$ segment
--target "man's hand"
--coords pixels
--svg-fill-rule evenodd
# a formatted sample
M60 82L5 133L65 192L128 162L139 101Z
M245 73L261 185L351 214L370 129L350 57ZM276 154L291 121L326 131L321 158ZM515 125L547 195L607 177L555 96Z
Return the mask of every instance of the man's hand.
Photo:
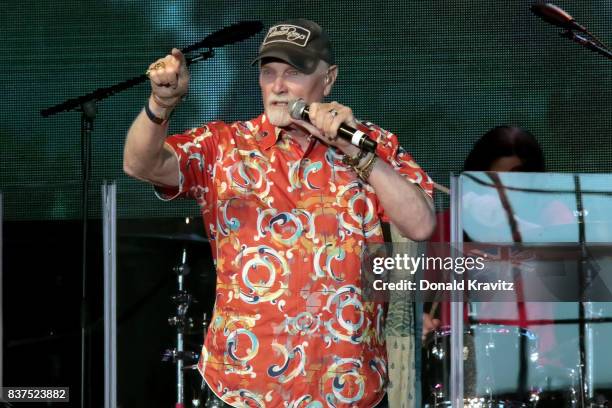
M414 241L424 241L430 237L435 227L435 216L432 200L418 187L406 179L388 163L383 160L377 160L365 181L373 187L382 207L389 218L396 226L402 235ZM340 125L344 123L357 129L357 123L351 109L336 102L329 103L312 103L309 107L309 115L310 123L302 120L291 119L293 123L320 139L325 143L338 149L344 154L351 157L356 157L360 149L344 139L337 136Z
M305 121L292 119L293 122L302 127L316 137L320 139L327 144L336 147L344 153L354 155L359 149L346 140L338 137L338 130L340 125L344 123L354 128L357 128L357 123L350 108L340 104L336 101L329 103L313 103L309 105L309 115L310 123Z
M181 51L174 47L170 54L152 63L147 71L148 76L150 80L152 91L152 99L161 108L174 107L188 91L190 77L185 58Z
M422 336L422 340L425 340L426 336L431 332L438 328L441 322L439 319L432 318L428 313L423 313L423 322L422 327L423 331Z

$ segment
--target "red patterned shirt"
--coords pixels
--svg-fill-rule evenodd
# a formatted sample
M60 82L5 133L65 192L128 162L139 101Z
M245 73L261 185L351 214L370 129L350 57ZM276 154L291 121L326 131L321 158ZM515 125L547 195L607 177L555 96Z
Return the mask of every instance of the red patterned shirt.
M213 122L166 139L179 160L180 180L178 191L163 191L168 198L184 195L195 198L200 206L217 269L216 300L213 314L199 363L199 369L211 390L229 405L255 407L323 407L373 407L383 398L386 381L386 355L383 333L385 310L382 304L363 300L361 292L360 259L365 243L383 241L380 221L387 219L372 187L360 180L352 169L343 164L339 151L312 138L306 151L280 128L273 127L263 115L250 121L233 123ZM360 129L379 142L377 154L409 180L419 185L431 196L433 182L400 146L396 136L370 124L359 124Z

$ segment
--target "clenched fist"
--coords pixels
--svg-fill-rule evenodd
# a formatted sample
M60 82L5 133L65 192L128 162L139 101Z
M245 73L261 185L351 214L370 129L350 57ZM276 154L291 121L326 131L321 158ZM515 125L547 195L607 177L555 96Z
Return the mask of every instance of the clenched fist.
M189 79L190 77L185 58L181 51L177 48L173 48L170 54L156 61L150 65L147 74L150 79L153 97L153 100L161 107L171 107L177 104L188 91L189 87Z

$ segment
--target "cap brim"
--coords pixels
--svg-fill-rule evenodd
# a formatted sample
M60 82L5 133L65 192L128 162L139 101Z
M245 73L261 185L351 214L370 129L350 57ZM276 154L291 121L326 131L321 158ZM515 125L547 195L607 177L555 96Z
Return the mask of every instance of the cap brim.
M251 63L252 66L264 58L276 58L281 60L301 71L306 74L310 74L316 70L320 59L306 52L299 52L298 49L288 53L286 47L276 47L270 46L260 53Z

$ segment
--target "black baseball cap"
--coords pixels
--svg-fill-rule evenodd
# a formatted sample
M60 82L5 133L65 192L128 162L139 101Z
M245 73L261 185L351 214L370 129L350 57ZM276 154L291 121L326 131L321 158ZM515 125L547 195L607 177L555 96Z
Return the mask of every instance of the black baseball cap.
M270 28L260 47L258 56L252 61L251 66L264 58L277 58L291 65L304 73L309 74L314 72L320 60L327 61L330 65L334 65L334 61L329 38L318 24L309 20L303 19L293 19L278 23Z

